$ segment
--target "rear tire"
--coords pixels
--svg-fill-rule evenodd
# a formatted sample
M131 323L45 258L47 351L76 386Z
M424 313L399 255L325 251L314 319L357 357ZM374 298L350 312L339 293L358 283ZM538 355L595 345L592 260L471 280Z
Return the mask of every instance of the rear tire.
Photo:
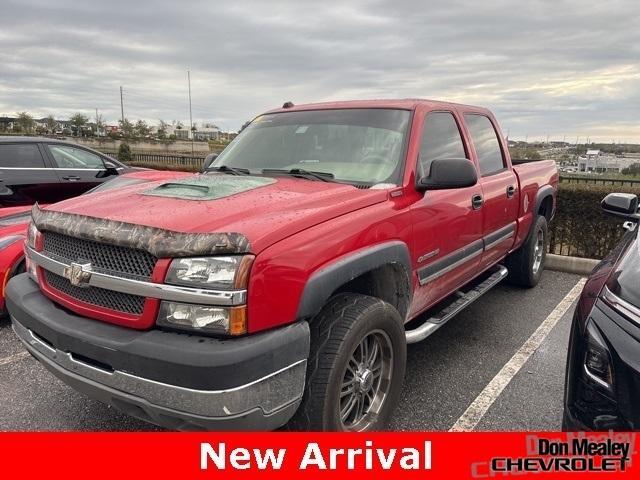
M506 259L506 265L509 271L507 279L512 284L528 288L531 288L537 285L541 277L544 267L547 251L548 228L546 217L539 215L535 220L531 228L531 232L523 245Z
M373 431L383 429L398 402L403 383L406 363L406 342L404 328L401 316L393 306L377 298L359 294L344 293L333 297L311 323L311 346L304 397L298 410L287 426L289 429L309 431Z

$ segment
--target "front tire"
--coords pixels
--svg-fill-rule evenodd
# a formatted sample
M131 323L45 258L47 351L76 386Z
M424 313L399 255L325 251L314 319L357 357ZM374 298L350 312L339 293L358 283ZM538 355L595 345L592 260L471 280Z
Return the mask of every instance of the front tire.
M509 271L507 279L510 283L527 288L531 288L537 285L544 269L547 251L548 227L546 217L539 215L535 220L531 228L531 232L523 245L506 259L506 265Z
M311 321L312 338L305 391L301 405L288 426L292 429L310 431L374 431L384 428L398 402L404 378L406 363L406 341L402 318L396 309L388 303L376 298L359 294L345 293L333 297L315 319Z

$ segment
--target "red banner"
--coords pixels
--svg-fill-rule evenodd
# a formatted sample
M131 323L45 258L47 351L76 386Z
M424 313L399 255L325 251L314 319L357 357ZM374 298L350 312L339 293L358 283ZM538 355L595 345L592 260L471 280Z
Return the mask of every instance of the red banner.
M633 433L450 433L418 433L333 434L325 433L10 433L0 434L1 473L4 478L57 478L74 479L171 478L175 480L187 478L238 478L243 479L298 478L313 479L336 478L336 474L348 474L350 478L397 478L400 473L403 480L435 478L503 478L533 475L543 478L619 478L624 475L638 479L638 457Z

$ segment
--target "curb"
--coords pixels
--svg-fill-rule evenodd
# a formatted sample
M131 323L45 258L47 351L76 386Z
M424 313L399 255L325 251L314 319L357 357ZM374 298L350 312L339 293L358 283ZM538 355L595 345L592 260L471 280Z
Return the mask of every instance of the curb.
M545 269L562 272L588 276L596 265L600 262L600 260L552 254L548 253L546 256Z

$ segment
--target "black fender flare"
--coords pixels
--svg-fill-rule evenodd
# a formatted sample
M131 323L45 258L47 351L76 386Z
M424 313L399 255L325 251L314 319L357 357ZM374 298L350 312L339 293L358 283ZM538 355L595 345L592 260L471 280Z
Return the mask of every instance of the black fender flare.
M311 318L319 312L336 289L363 274L382 266L390 264L400 265L406 273L410 297L412 293L411 278L411 264L409 251L407 245L400 241L391 241L372 246L344 256L333 262L320 268L311 275L305 285L299 304L297 316L298 320Z
M535 208L533 212L535 216L539 210L542 203L547 197L553 198L555 191L552 185L544 185L538 189L536 196L535 203ZM555 201L553 204L553 209L551 213L551 220L555 214Z

